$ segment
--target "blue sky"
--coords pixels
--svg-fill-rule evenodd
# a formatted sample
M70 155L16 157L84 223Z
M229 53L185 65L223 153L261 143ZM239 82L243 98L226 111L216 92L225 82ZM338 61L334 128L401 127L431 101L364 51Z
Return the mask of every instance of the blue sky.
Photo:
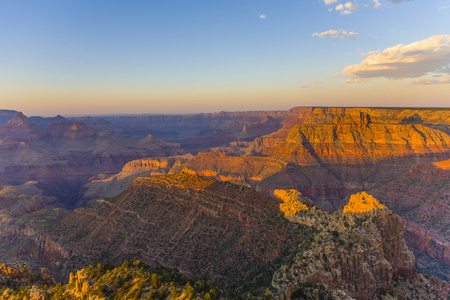
M304 105L349 106L450 106L450 45L450 0L372 1L309 0L173 1L0 1L0 82L0 108L21 110L28 115L127 113L184 113L245 110L284 109ZM385 50L400 45L397 49ZM390 67L385 71L387 61Z

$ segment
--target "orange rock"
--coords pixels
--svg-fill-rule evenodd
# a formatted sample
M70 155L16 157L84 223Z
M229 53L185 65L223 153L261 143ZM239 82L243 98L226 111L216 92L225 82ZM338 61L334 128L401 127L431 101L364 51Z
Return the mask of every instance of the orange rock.
M280 209L285 215L286 216L292 216L296 214L298 212L302 210L306 210L309 208L299 200L301 193L294 189L286 190L277 189L275 190L274 191L274 195L284 201L285 202L280 204Z
M217 174L218 173L212 170L198 170L197 173L199 176L210 177L216 177Z
M262 153L288 163L294 163L300 165L315 165L324 163L333 164L370 164L388 158L421 155L442 155L450 153L450 137L445 133L420 124L385 124L373 123L370 115L361 112L359 116L336 117L331 124L312 124L296 125L291 128L285 142L281 145L271 149L265 149Z
M387 208L386 207L377 201L374 197L370 195L365 192L361 192L351 196L348 204L344 207L343 212L346 213L362 213L374 210Z
M450 170L450 160L444 160L446 161L437 162L433 163L435 166L443 170Z

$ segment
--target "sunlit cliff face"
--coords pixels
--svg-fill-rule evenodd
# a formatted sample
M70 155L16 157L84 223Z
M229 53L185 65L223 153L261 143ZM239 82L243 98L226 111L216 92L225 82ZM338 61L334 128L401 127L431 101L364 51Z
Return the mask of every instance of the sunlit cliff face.
M361 192L351 196L348 204L344 207L343 212L346 213L362 213L374 210L387 208L386 207L377 201L374 197L370 195L365 192Z

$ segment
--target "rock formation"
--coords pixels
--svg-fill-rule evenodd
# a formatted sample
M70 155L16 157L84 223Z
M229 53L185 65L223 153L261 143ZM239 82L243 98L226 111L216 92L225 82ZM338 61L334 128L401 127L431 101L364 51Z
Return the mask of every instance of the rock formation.
M370 195L365 192L362 192L351 196L348 204L344 207L343 212L344 213L350 213L355 214L364 213L380 209L385 209L386 207L378 202L374 197Z
M361 112L359 116L336 117L331 124L319 124L297 125L291 128L284 143L272 150L262 152L286 162L291 162L299 165L324 164L372 164L380 160L392 157L399 157L420 155L424 156L433 153L440 155L449 153L450 145L450 137L443 132L418 124L413 125L383 124L372 123L370 115Z
M307 210L302 210L289 219L304 225L312 226L309 237L303 240L283 266L275 273L272 284L283 295L283 299L290 299L292 293L299 289L305 281L310 284L322 284L326 287L335 290L342 290L357 299L372 299L373 295L379 291L389 291L392 286L394 277L405 276L411 279L414 275L414 255L408 250L403 238L403 232L400 218L369 195L362 193L352 197L350 202L344 209L331 215L314 207Z
M306 210L310 207L314 206L313 202L307 198L302 196L299 192L293 189L289 190L284 190L276 189L274 191L274 195L284 201L280 205L280 209L285 215L287 217L295 215L298 212L302 210Z

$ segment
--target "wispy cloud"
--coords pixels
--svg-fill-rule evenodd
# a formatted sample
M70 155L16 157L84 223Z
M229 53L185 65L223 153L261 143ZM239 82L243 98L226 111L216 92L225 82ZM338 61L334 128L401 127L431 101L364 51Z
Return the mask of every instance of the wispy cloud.
M351 14L355 11L358 10L374 8L377 9L387 5L383 5L383 3L399 4L403 2L410 2L414 0L350 0L352 1L346 0L323 0L322 2L327 6L332 6L333 4L334 8L328 8L329 11L338 11L343 15L347 15ZM447 6L443 6L443 10Z
M447 6L443 6L439 7L439 10L443 10L444 9L450 8L450 5L445 5Z
M417 85L425 85L444 84L450 84L450 77L445 77L447 78L439 79L432 79L428 78L422 79L417 79L412 81L412 84Z
M318 33L320 32L313 33L313 37L314 36L322 38L329 37L334 38L338 38L345 39L343 38L351 39L355 39L355 36L359 34L355 32L348 32L344 30L340 29L338 30L334 30L330 29L330 30L324 32Z
M307 88L311 86L312 84L310 83L302 85L299 87L303 88ZM319 85L323 83L321 82L314 82L313 84L315 85Z
M267 15L263 14L262 14L258 17L261 19L266 19L267 17Z
M400 44L380 51L373 51L361 55L368 57L359 64L348 66L341 72L352 79L359 79L363 78L367 79L385 77L383 78L396 79L420 77L432 72L450 74L450 35L442 35L438 36L433 36L425 40L417 41L407 45Z
M355 83L363 83L368 81L368 79L362 78L359 78L355 79L349 79L344 82L344 83L348 84Z
M386 0L386 1L397 4L403 2L409 2L414 0Z

